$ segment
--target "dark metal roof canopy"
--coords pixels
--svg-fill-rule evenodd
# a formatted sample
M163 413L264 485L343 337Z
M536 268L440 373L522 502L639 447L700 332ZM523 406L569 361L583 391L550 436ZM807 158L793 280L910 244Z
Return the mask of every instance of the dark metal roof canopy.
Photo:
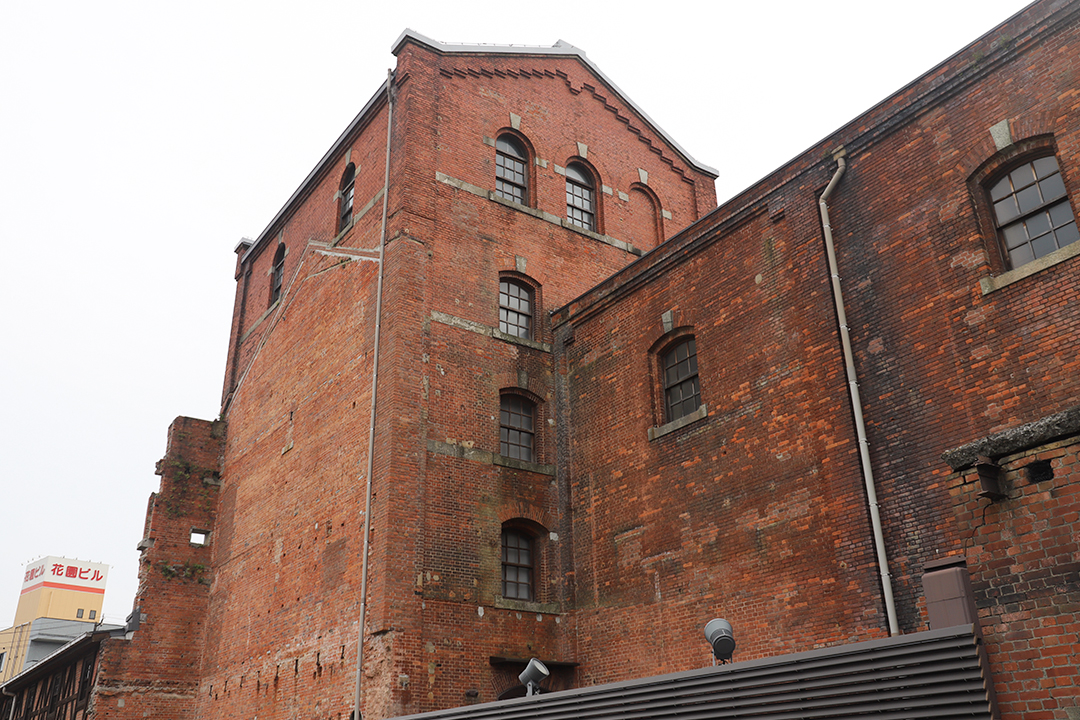
M988 695L989 672L972 625L938 630L636 680L409 716L416 720L608 720L756 718L760 720L819 720L872 717L876 720L908 720L916 718L995 718Z

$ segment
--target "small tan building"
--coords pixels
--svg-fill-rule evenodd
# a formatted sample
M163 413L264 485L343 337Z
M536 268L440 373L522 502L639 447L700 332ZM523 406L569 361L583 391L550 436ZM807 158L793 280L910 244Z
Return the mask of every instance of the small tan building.
M19 601L12 626L0 632L0 682L6 681L101 622L101 614L109 565L48 555L30 563L26 567Z

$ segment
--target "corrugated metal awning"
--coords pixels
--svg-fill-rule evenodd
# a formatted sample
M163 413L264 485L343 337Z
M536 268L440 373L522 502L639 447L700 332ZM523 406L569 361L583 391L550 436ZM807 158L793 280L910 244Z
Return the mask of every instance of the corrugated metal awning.
M970 625L908 635L592 687L408 716L416 720L637 720L651 719L712 720L727 718L753 718L759 720L819 720L870 717L880 720L927 718L993 718L989 674L980 647L981 641Z

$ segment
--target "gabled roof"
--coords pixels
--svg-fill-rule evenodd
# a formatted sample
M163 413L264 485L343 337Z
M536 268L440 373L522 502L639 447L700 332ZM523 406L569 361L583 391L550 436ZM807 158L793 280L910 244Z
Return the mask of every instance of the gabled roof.
M561 39L551 46L467 44L445 43L436 41L410 29L406 29L398 38L392 46L392 53L396 56L407 42L414 42L439 53L450 54L473 54L543 56L559 56L576 58L580 62L612 92L616 95L639 116L642 120L680 155L684 161L699 171L710 175L715 178L720 173L716 169L697 161L657 124L587 57L585 51Z

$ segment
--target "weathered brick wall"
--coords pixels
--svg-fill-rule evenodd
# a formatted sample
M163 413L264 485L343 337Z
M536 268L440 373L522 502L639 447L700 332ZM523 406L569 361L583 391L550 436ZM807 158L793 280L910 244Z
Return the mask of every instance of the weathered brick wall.
M91 705L94 718L193 718L202 655L209 588L215 573L211 565L211 550L217 530L215 522L225 423L178 417L169 428L166 454L157 466L161 479L160 490L151 497L140 565L139 586L134 605L144 618L130 640L113 638L103 641ZM193 529L209 532L210 544L197 545L191 542Z
M536 655L561 662L558 681L567 683L575 657L567 489L551 475L556 456L551 352L547 313L640 256L625 243L648 246L716 203L711 178L681 157L572 58L442 55L408 42L399 50L393 124L378 399L364 690L366 717L381 717L493 699L508 688L511 662L493 666L490 658L521 659ZM253 250L241 264L226 390L229 423L209 611L211 617L197 702L198 717L346 716L351 709L356 658L377 275L376 249L381 218L381 177L388 107L383 104L346 144L361 157L356 208L369 197L380 201L334 244L335 192L346 154L279 221L287 249L283 300L266 313L275 238ZM501 600L501 524L517 518L544 529L537 541L542 581L534 603ZM494 184L494 139L514 113L540 164L531 165L532 207L515 207L487 197ZM499 391L525 392L540 403L536 464L518 465L499 461ZM565 180L554 168L583 153L600 174L604 227L593 235L564 228ZM497 337L499 275L510 271L528 279L538 288L537 343L517 343ZM652 219L638 208L646 193L659 200ZM380 178L362 191L360 177Z
M1078 266L1072 257L984 296L981 281L1003 273L993 226L986 222L982 186L1037 138L1056 151L1075 210L1080 188L1077 76L1078 9L1074 3L1041 3L978 42L558 313L553 323L568 365L559 414L567 455L559 459L574 491L574 555L581 647L603 648L603 656L578 655L588 680L623 679L648 658L649 671L686 669L709 661L699 628L715 613L735 622L739 660L885 632L823 243L817 200L835 170L831 150L844 146L848 169L829 201L901 628L905 633L926 628L918 585L923 562L961 550L963 540L951 513L940 455L951 446L1064 409L1078 395L1076 312ZM665 312L673 326L696 334L705 418L650 442L646 431L662 422L655 352L663 346ZM998 151L988 129L1006 119L1014 146ZM618 645L619 631L646 640Z
M816 232L816 218L794 207L783 215L752 211L718 240L678 252L679 262L667 268L662 261L635 274L631 287L613 285L609 296L585 299L556 319L567 360L565 407L558 408L570 451L560 470L569 476L573 493L574 559L581 657L586 682L601 682L704 666L712 662L701 629L712 617L724 617L735 625L738 661L882 635L881 607L839 351L817 245L799 241ZM658 350L681 329L695 335L701 395L709 416L652 440L649 429L664 425ZM813 209L813 194L803 190L802 205Z
M1015 147L1034 137L1053 138L1075 212L1080 198L1080 126L1076 121L1080 100L1075 91L1080 61L1073 49L1080 40L1080 22L1075 5L1045 3L966 50L920 84L904 90L891 104L912 104L890 132L872 140L847 128L835 138L850 150L849 169L830 202L866 414L870 447L881 496L902 627L906 631L922 628L918 582L923 562L960 547L954 524L941 510L946 502L939 457L944 450L1006 427L1034 420L1072 404L1080 389L1080 335L1076 331L1076 297L1080 267L1071 259L984 296L979 282L1003 271L993 224L979 213L986 189L969 181L983 168L1016 157L1014 148L997 151L988 128L1007 119ZM919 97L929 83L939 83L943 97L920 106Z
M961 543L969 566L982 630L987 643L998 702L1004 718L1046 719L1066 717L1065 710L1080 706L1080 689L1076 682L1077 638L1080 634L1080 546L1075 529L1080 519L1080 439L1075 435L997 458L1003 470L1005 498L995 501L979 496L981 485L973 467L945 476Z

